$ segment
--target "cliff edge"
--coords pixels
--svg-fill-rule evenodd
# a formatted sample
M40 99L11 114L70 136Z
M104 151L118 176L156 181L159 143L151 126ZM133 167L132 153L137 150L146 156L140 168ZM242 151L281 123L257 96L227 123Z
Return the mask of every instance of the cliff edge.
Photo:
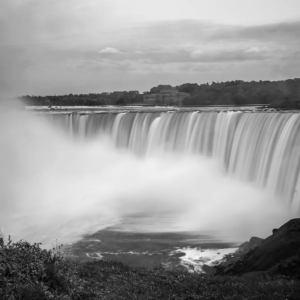
M221 264L216 267L218 274L239 275L251 272L263 271L265 272L300 277L300 217L289 221L283 225L278 229L273 229L273 234L263 240L255 238L256 243L254 247L249 247L245 254L241 255L238 259L234 261L230 264L224 265ZM250 242L246 242L239 247L244 251Z

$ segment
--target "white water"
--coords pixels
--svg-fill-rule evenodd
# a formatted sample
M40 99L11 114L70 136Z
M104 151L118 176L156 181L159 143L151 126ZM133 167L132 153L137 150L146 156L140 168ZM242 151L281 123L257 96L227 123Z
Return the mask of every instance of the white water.
M63 122L69 131L73 134L89 138L97 136L106 135L111 137L116 147L129 149L142 156L159 157L166 153L182 153L188 156L195 154L200 154L205 157L210 157L219 162L224 172L229 173L232 177L255 183L258 187L263 187L272 192L274 196L279 196L290 205L292 210L299 210L300 198L299 192L300 184L299 172L300 168L300 115L296 113L254 113L232 112L199 112L160 112L144 113L133 112L77 115L57 115L53 117L55 121Z
M239 248L209 249L204 249L192 247L186 247L184 248L175 250L173 253L184 253L185 255L181 257L180 256L181 265L185 266L189 270L190 268L188 267L193 266L194 271L199 272L203 272L202 269L203 265L213 266L218 262L222 261L226 255L234 253Z
M139 231L184 231L191 230L211 232L229 241L242 241L254 235L265 237L270 233L271 229L298 215L299 198L293 192L299 185L298 179L299 167L298 135L299 115L285 114L194 113L133 113L90 115L60 115L54 117L54 123L62 125L67 134L42 117L12 110L2 110L0 121L0 226L16 240L21 238L46 244L57 238L65 242L78 239L82 234L94 232L109 225L118 223L125 214L136 212L155 214L162 211L171 211L177 218L158 220L152 224L140 224ZM80 138L70 138L69 132Z

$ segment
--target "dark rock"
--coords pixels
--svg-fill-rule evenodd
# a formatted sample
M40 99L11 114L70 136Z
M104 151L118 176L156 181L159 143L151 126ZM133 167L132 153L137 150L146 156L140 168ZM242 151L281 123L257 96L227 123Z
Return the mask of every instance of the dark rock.
M235 265L230 265L223 269L224 274L231 274L235 273Z
M250 249L254 249L255 247L260 246L262 242L264 239L257 237L252 237L251 239L250 237L249 244Z
M179 258L185 256L185 253L181 252L177 253L176 253L171 256L174 257Z
M250 242L245 242L239 246L239 250L241 251L248 252L248 251L257 247L261 245L261 243L263 240L262 238L256 237L251 237L249 241Z
M292 219L279 228L277 232L264 240L262 240L260 246L255 248L246 253L240 263L235 265L236 274L243 274L248 272L259 271L266 271L271 269L282 261L288 260L293 257L297 257L300 246L300 218L296 219Z
M272 232L272 234L276 234L278 231L278 229L273 229Z
M239 250L248 251L250 249L249 242L245 242L239 246Z

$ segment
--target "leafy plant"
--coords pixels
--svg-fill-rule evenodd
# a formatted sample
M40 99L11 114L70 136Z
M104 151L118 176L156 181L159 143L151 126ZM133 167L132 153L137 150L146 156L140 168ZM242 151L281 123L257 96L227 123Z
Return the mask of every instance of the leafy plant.
M234 299L285 299L294 300L299 299L300 291L299 281L280 276L274 277L267 276L263 277L256 276L248 277L222 276L211 276L173 269L169 270L161 268L150 269L129 267L119 262L105 261L82 262L64 257L62 246L56 243L52 250L42 250L39 243L31 244L23 240L13 244L9 236L9 244L0 246L0 300L46 300L51 299L55 300L104 299L108 300L123 299Z

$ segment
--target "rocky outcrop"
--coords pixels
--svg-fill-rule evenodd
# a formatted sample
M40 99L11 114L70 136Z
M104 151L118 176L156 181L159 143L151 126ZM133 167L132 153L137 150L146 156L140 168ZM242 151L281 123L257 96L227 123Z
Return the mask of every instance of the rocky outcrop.
M262 238L256 237L251 237L249 241L245 242L239 246L239 250L241 251L245 251L248 252L248 251L253 249L261 245L261 244L263 240Z
M250 250L245 254L230 265L225 267L219 266L217 273L241 275L250 272L263 271L283 273L283 271L293 270L295 274L300 270L300 218L296 219L292 219L286 223L277 230L273 230L273 234L264 240L255 238L245 243L240 246L243 249L248 247ZM261 243L259 245L255 243Z
M279 228L278 231L262 241L261 245L254 250L249 252L244 259L244 271L262 271L267 270L277 264L281 261L289 258L293 256L297 255L300 248L300 218L291 220Z

